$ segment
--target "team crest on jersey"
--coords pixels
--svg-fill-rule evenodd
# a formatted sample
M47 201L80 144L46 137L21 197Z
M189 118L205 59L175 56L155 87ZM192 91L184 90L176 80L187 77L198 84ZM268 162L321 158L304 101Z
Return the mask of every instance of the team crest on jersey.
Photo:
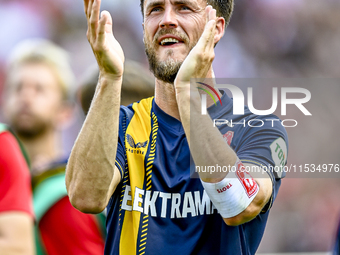
M228 143L229 147L231 143L234 135L234 131L229 131L223 135L224 140Z
M245 190L249 198L253 196L257 192L258 188L258 186L256 182L250 174L246 169L244 165L243 165L241 161L240 160L237 164L237 167L236 174L241 183Z
M146 147L148 143L148 140L144 141L145 142L140 142L136 143L131 135L127 134L126 136L128 144L129 144L131 148L126 148L127 151L138 154L144 154L144 151L141 151L141 149Z
M132 148L145 148L148 142L148 141L143 142L139 142L136 144L132 136L128 134L127 135L127 140L129 144Z

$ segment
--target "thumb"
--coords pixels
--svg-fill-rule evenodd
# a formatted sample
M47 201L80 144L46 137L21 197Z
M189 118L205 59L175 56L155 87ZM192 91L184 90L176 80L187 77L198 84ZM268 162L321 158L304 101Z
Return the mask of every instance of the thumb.
M105 32L108 33L112 33L112 18L109 12L104 10L104 11L101 12L101 18L105 24Z

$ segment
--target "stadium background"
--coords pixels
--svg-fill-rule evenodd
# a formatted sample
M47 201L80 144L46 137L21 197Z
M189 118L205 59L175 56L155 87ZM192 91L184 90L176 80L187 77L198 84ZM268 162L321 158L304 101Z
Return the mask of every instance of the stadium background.
M340 65L340 0L236 0L235 12L225 36L217 46L214 67L216 77L251 78L262 77L279 79L284 77L303 78L339 78ZM281 189L271 213L264 237L259 249L259 253L307 252L325 252L330 250L333 243L337 224L340 218L340 172L336 178L287 178L283 180ZM72 66L78 80L86 69L95 61L85 35L86 31L86 21L81 0L61 0L57 1L47 0L0 0L0 93L3 86L5 71L5 62L9 52L20 40L33 37L48 38L70 51ZM336 87L331 90L314 84L311 88L312 98L310 105L314 119L303 122L300 127L288 129L290 144L288 163L294 164L318 162L323 163L339 163L340 150L337 140L337 131L340 121L338 110L340 90ZM137 0L103 0L102 8L110 11L114 21L114 34L123 47L127 58L140 62L147 67L147 62L142 41L142 18ZM70 150L83 120L82 112L77 108L75 114L74 121L63 131L64 135L63 141L66 152Z

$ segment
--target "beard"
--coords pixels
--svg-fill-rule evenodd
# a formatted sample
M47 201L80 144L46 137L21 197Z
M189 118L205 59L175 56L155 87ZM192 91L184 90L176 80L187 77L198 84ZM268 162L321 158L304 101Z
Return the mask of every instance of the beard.
M194 44L189 44L189 38L185 35L179 33L173 29L163 29L156 33L152 42L148 42L144 35L145 52L148 58L149 66L150 71L153 73L156 78L163 81L167 83L174 84L175 79L180 68L184 60L179 60L173 59L173 53L174 53L172 49L168 49L166 53L167 59L163 61L158 60L156 52L155 45L158 45L158 38L163 35L170 34L175 35L180 38L185 44L189 45L189 53L196 43Z
M29 120L24 120L19 117L20 116L12 118L11 122L11 126L17 135L22 138L25 139L29 140L38 137L46 132L50 127L50 125L41 119L31 115Z

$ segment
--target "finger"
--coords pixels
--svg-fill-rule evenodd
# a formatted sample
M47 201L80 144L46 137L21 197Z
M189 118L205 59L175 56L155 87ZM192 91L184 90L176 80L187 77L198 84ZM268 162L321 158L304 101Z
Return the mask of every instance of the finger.
M208 30L211 32L210 33L209 36L209 40L208 47L214 47L214 39L216 32L216 11L217 10L213 9L211 11L210 9L209 16L209 23L212 19L214 21L213 24L212 28Z
M216 21L214 17L216 17L216 10L212 9L212 7L211 6L207 6L206 10L207 14L207 24L206 24L203 32L200 39L199 40L198 44L200 48L200 50L205 51L206 51L208 47L212 47L214 44L214 38L216 23Z
M97 10L95 10L96 19L98 22L100 13L101 0L94 0L94 3L93 8Z
M87 12L88 8L89 0L84 0L84 11L87 17L88 10Z
M208 6L206 9L207 15L207 23L205 27L205 29L202 35L202 36L205 40L204 39L205 44L206 42L205 47L210 47L214 45L214 39L216 23L216 11L212 6Z
M90 22L91 32L91 36L92 38L96 38L97 37L96 35L98 26L99 16L100 4L100 0L94 0L94 1L91 12Z
M98 35L97 40L98 44L103 44L105 41L105 35L106 37L105 29L108 18L104 10L101 14L101 17L99 21L98 30Z
M105 32L108 33L113 34L112 29L113 21L112 23L112 18L109 12L107 11L103 11L101 15L106 18L105 27Z
M208 7L207 5L205 10L206 14L206 25L209 21L209 13L212 8L211 4L210 6L209 4Z
M209 21L212 20L216 20L216 9L212 8L211 9L208 13L208 17Z
M207 50L208 48L212 48L212 47L214 44L214 36L215 32L216 22L215 20L210 20L207 24L202 36L202 40L204 44L203 43L204 50Z
M89 24L89 20L91 16L92 7L93 3L94 0L89 0L88 2L86 15L87 17L88 22Z
M91 13L93 0L84 0L84 8L86 8L85 14L86 14L87 23L88 29L87 27L87 32L86 34L89 42L91 43L92 40L91 39L92 34L90 22Z

